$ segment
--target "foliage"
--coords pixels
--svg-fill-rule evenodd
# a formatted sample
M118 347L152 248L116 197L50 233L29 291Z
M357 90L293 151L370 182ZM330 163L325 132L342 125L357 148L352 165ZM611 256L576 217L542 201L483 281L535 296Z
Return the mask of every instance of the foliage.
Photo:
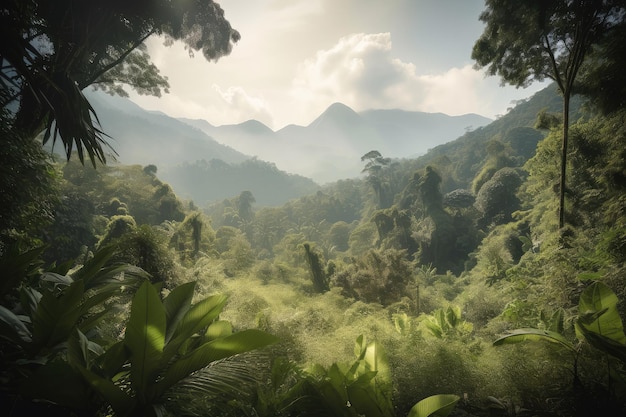
M329 274L323 268L321 256L309 243L304 243L303 246L305 253L305 258L308 264L315 292L322 293L329 290Z
M476 196L476 207L481 213L481 217L478 221L479 227L486 228L491 225L496 225L512 222L512 213L520 208L520 204L516 194L517 190L521 184L522 180L518 171L511 168L503 168L494 173L493 177L485 182Z
M91 385L118 414L123 415L139 413L151 415L156 414L163 408L162 397L176 385L195 372L218 360L275 343L277 338L256 330L249 330L233 333L229 323L216 320L227 298L218 295L209 297L191 305L195 283L182 284L161 301L155 288L148 283L144 283L134 296L124 340L112 346L98 360L100 366L91 368L78 365L77 369ZM127 393L129 387L132 394Z
M464 336L472 332L473 328L472 324L461 319L461 308L457 306L448 306L446 309L440 308L432 312L423 323L433 336L441 339L453 336Z
M625 7L623 3L610 0L593 2L573 2L558 0L538 2L518 2L512 3L501 0L487 0L486 9L479 18L488 25L483 34L474 45L472 56L480 67L487 67L488 74L501 76L504 81L517 86L524 86L534 80L542 80L547 77L555 81L563 97L563 134L560 166L559 197L559 228L564 226L565 216L566 175L570 110L570 101L578 75L587 55L602 39L603 35L615 27L624 27Z
M319 411L336 416L355 416L362 415L376 417L391 417L395 416L392 400L392 386L391 373L385 351L382 347L375 342L367 343L361 334L356 340L355 349L356 361L350 364L334 363L327 369L320 366L316 366L309 370L318 403ZM454 408L460 397L453 395L435 395L418 402L409 412L408 417L425 417L433 415L447 416Z
M0 149L0 194L3 200L0 216L0 252L4 251L3 246L19 240L32 239L31 246L37 245L40 241L37 232L51 222L55 205L57 198L58 174L54 169L48 156L41 148L40 144L28 138L18 132L10 132L8 112L3 108L0 112L0 136L3 140Z
M147 277L143 271L128 265L110 264L111 247L97 252L91 260L78 269L68 274L66 266L45 272L33 282L28 282L35 276L27 269L21 270L28 275L22 276L23 284L20 289L19 300L12 305L0 306L0 333L3 355L3 379L10 381L12 386L4 386L3 390L16 393L29 399L45 399L63 406L88 409L94 407L85 385L68 369L62 359L77 354L76 349L82 349L85 355L88 350L95 353L102 352L102 347L85 336L86 333L93 339L98 339L98 325L114 310L120 296L138 287ZM66 390L57 383L59 375L67 376L70 388ZM33 259L29 253L26 259Z
M171 2L154 0L139 8L122 2L97 1L85 4L71 0L53 4L35 0L23 1L10 1L5 5L1 23L2 37L6 41L0 50L4 70L0 82L1 90L8 92L2 103L3 108L12 102L19 103L19 109L15 115L15 127L24 131L30 139L46 126L44 142L61 138L68 160L74 148L82 162L86 153L94 166L97 160L105 162L104 138L93 109L80 90L94 83L109 86L111 91L120 91L122 84L133 86L141 93L157 93L168 84L151 62L141 43L152 34L166 35L169 42L180 39L191 52L201 50L206 59L213 60L229 53L233 43L239 40L239 33L231 28L220 7L212 2Z
M384 158L377 150L372 150L361 157L361 161L367 161L361 173L367 173L366 182L371 186L375 196L377 208L382 209L389 207L392 201L392 195L390 192L391 185L389 182L389 177L387 169L391 162L391 158Z
M612 385L624 379L623 366L626 362L626 336L624 332L622 321L616 308L618 299L611 289L601 282L593 282L582 293L579 301L578 316L575 322L576 333L579 339L588 343L603 353L611 356L620 362L622 366L617 366L607 358L608 366L608 385L607 392L609 396L617 395L617 398L608 398L613 401L618 401L607 406L620 408L619 404L626 391L613 392ZM551 319L547 328L543 329L528 328L515 330L495 341L493 345L513 344L525 341L547 341L565 348L575 355L577 362L580 348L568 340L563 334L563 313L557 310ZM575 384L579 382L578 365L576 361L574 368ZM590 396L590 391L586 391L586 395Z
M177 275L177 269L174 262L174 256L168 249L167 235L158 229L148 225L141 225L136 228L122 235L118 238L113 240L111 243L115 250L113 259L119 262L134 265L142 269L150 275L150 280L155 283L160 283L169 288Z
M405 294L407 286L412 279L413 273L413 264L406 259L403 251L389 249L383 252L376 250L371 250L364 255L356 259L343 270L339 271L332 279L332 285L341 287L344 296L368 302L375 302L386 306L399 300Z

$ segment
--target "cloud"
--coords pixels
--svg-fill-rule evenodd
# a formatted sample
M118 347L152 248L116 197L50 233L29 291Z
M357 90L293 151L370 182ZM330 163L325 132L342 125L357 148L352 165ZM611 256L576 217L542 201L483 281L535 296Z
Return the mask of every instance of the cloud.
M212 88L216 91L221 98L227 105L226 113L230 113L232 120L251 119L255 119L269 126L273 126L273 118L267 102L262 98L250 96L241 86L232 86L224 90L217 84L213 84Z
M357 108L378 106L388 101L390 92L395 86L407 82L415 68L391 57L391 38L389 33L369 34L360 33L341 38L331 49L318 51L314 58L307 60L299 66L298 71L293 83L294 88L293 93L296 97L300 97L317 102L327 102L340 101Z
M390 33L367 34L357 33L342 38L330 49L317 51L316 55L300 64L293 82L292 95L304 106L319 112L333 102L342 102L358 111L373 108L398 108L407 110L444 113L454 115L469 113L478 113L491 117L504 111L512 99L528 97L528 90L511 97L510 92L504 95L496 77L485 78L484 73L476 70L469 64L440 73L432 74L417 74L415 64L394 58Z

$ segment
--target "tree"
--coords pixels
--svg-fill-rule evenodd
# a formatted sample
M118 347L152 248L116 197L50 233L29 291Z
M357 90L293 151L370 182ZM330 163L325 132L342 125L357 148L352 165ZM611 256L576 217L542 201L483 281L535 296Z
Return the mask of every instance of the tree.
M389 185L386 181L384 173L385 170L389 165L391 161L389 158L383 158L379 151L372 150L361 157L361 161L367 161L367 162L361 173L367 173L368 175L366 181L372 188L376 196L379 210L389 207L391 204L391 199L389 195Z
M518 172L512 168L502 168L496 172L490 180L485 183L476 196L476 206L482 214L478 222L479 228L486 228L491 224L503 224L511 221L513 212L519 209L520 203L516 195L517 190L521 184L522 180Z
M143 42L153 34L165 36L167 45L180 40L190 52L201 50L207 60L215 60L231 52L232 44L240 39L239 33L232 29L221 8L212 1L183 1L151 0L130 1L112 0L97 0L86 2L78 0L61 0L53 2L41 0L9 0L4 2L0 16L0 37L4 40L0 45L0 89L3 108L20 106L14 113L13 128L24 133L26 137L33 137L45 128L44 142L60 137L68 158L74 148L83 162L85 151L94 165L96 160L105 161L106 157L102 146L106 144L93 109L82 93L83 88L94 84L110 92L123 93L122 84L130 86L140 93L159 95L162 89L167 89L167 81L150 61Z
M524 1L486 0L486 9L479 17L487 25L484 32L474 45L472 55L478 67L487 67L487 73L491 75L499 75L503 81L516 86L525 86L536 80L540 81L547 78L554 80L563 98L563 136L561 150L561 165L559 199L559 227L563 228L565 220L565 201L570 99L581 67L586 57L599 42L607 31L614 27L623 25L625 8L623 0L542 0Z
M303 247L305 252L305 257L310 269L314 290L318 293L323 293L329 291L329 278L322 264L322 255L308 243L304 243Z
M242 191L236 200L237 209L239 217L245 222L250 222L254 215L252 206L256 201L256 200L251 191Z

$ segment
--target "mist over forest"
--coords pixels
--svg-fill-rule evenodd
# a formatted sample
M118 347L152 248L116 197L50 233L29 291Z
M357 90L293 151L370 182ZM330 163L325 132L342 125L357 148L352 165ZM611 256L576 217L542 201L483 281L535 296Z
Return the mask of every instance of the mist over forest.
M169 87L142 43L152 34L167 35L210 62L230 54L241 36L214 2L122 2L62 0L64 8L36 0L3 4L0 26L8 43L0 45L0 159L0 406L11 416L322 416L369 417L622 415L626 409L626 156L625 3L618 1L485 2L485 31L469 52L478 67L516 87L547 79L554 81L493 120L472 113L460 116L395 109L354 110L338 101L305 126L289 125L275 131L257 120L218 126L196 118L177 118L144 109L127 98L126 89L160 97Z

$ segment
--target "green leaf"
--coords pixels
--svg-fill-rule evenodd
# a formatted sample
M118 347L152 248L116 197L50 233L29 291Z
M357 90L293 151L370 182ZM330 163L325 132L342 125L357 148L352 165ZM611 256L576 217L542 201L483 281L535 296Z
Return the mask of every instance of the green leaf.
M51 272L47 272L42 275L41 280L43 281L50 282L54 284L70 285L74 281L71 277Z
M152 397L150 387L156 380L161 363L165 339L166 322L165 311L158 294L151 284L147 280L139 289L133 298L130 316L127 326L124 341L131 354L131 383L141 403L147 403L148 399Z
M554 332L562 334L564 330L564 313L563 309L559 308L552 315L548 324L548 330Z
M446 311L446 320L449 325L453 328L457 327L460 321L461 315L461 310L459 306L449 306Z
M196 284L195 282L189 282L176 287L170 293L163 301L166 313L167 326L166 337L166 344L170 341L179 323L190 308Z
M84 282L85 289L89 289L97 285L97 282L91 283L99 276L98 274L114 253L114 247L109 246L100 249L94 253L93 257L85 263L82 267L72 274L72 277L75 281L80 280Z
M159 387L157 391L159 395L176 383L189 375L193 372L207 366L212 362L232 356L241 353L264 347L277 342L278 338L267 333L253 329L239 332L227 337L215 340L204 344L180 358L170 365L166 372L163 380L159 382Z
M22 346L32 341L32 336L30 331L22 321L11 311L0 305L0 323L4 324L4 328L0 334L5 337Z
M81 300L84 293L82 281L77 281L65 288L58 297L53 292L49 291L44 292L35 312L33 318L33 342L38 346L42 347L46 346L51 347L61 342L66 341L77 324L81 314L80 305Z
M601 351L609 354L622 361L622 363L626 364L626 345L618 343L612 339L606 337L591 331L581 326L580 330L583 334L585 339L593 346Z
M583 327L587 330L612 340L619 344L626 345L626 339L622 321L617 309L618 298L610 288L601 282L595 282L584 290L579 299L579 320L577 320L577 326ZM594 314L598 316L593 321L589 322L584 318Z
M77 369L94 390L98 392L119 416L129 415L136 405L136 400L130 396L120 388L115 385L112 381L101 377L83 367L77 367Z
M440 339L443 337L443 331L441 327L436 321L437 320L429 317L423 323L434 336Z
M229 336L233 334L232 324L229 321L219 320L212 323L208 328L205 334L208 340L212 340Z
M30 287L22 287L20 290L20 302L27 315L32 318L42 297L42 294L38 291Z
M440 394L428 397L422 400L412 407L407 417L430 417L428 416L444 417L450 414L460 399L458 396L449 394Z
M109 347L104 354L100 356L101 368L105 377L112 378L119 372L124 364L129 360L130 354L123 340Z
M164 358L167 360L177 353L181 345L188 339L195 334L203 330L220 314L227 299L224 295L213 295L199 302L190 308L185 314L178 324L170 341L166 347Z
M67 359L69 364L74 365L79 365L89 369L89 342L87 338L80 330L76 330L70 338L68 342L68 346Z
M577 349L562 335L553 331L530 328L515 329L509 334L502 337L494 341L493 345L498 346L506 344L513 344L522 342L527 340L534 341L539 341L543 340L549 342L558 344L574 352Z

